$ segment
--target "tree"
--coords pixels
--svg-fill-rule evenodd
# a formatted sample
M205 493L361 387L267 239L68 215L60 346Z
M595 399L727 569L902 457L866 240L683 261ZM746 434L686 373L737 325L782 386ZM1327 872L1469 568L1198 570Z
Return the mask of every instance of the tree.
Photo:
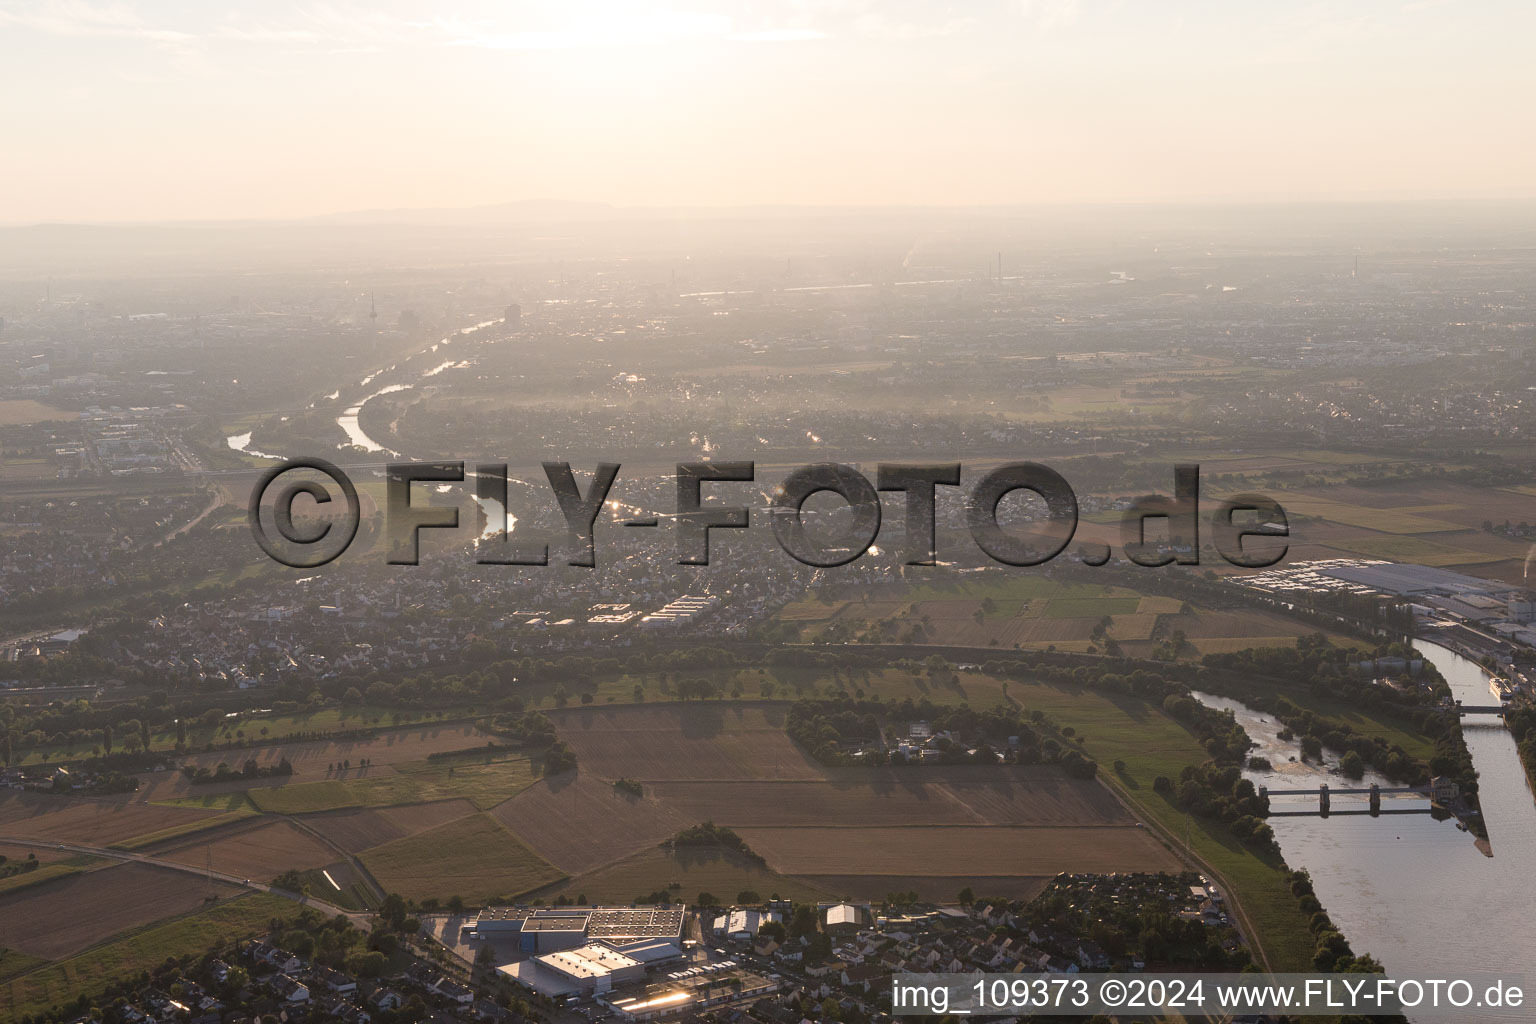
M1365 770L1365 762L1356 751L1351 750L1344 754L1339 765L1341 772L1348 778L1358 780L1363 777Z
M395 893L388 893L380 905L378 912L379 918L395 930L400 930L409 910L402 896Z
M813 905L805 904L795 904L788 932L795 937L801 937L816 933L819 924L817 908Z
M760 894L754 890L746 889L739 892L737 896L737 903L743 905L749 905L761 903L762 901Z
M957 899L960 904L964 906L970 906L975 900L974 891L968 886L961 889L957 895Z
M109 755L112 753L113 733L111 725L110 724L103 726L102 733L102 744L105 754Z
M357 976L367 978L376 978L383 974L388 965L388 959L385 953L375 950L356 953L347 958L346 965L348 972ZM492 948L487 945L483 949L488 950Z
M698 906L711 907L719 905L719 900L714 894L707 891L700 891L697 902Z

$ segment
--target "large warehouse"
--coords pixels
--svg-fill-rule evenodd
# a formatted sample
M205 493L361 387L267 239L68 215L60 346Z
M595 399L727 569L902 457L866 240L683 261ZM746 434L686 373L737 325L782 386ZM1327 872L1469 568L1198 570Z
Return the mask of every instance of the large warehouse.
M657 908L615 907L559 908L504 907L487 908L463 927L493 941L518 936L520 949L526 954L535 956L578 948L598 939L614 946L636 943L671 942L681 951L685 908L678 906Z
M640 980L647 970L678 959L682 954L681 946L669 940L642 940L620 944L604 941L592 941L577 947L558 951L504 965L498 968L502 974L531 990L553 998L577 994L602 994L610 991L617 985Z

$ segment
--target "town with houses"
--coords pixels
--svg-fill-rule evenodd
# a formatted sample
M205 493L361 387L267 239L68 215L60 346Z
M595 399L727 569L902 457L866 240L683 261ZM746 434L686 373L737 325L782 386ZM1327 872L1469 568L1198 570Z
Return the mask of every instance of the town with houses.
M893 975L966 974L1068 975L1086 971L1132 972L1183 967L1234 970L1249 960L1243 940L1227 918L1222 895L1206 878L1186 875L1061 875L1030 903L971 898L956 904L797 903L773 900L750 906L489 907L457 915L421 914L419 933L406 936L394 953L352 959L355 971L342 970L260 938L158 971L151 982L125 991L75 1024L304 1024L387 1024L398 1021L583 1024L668 1019L726 1024L802 1024L821 1021L872 1024L890 1020L889 980ZM1138 918L1162 920L1139 935L1123 929Z

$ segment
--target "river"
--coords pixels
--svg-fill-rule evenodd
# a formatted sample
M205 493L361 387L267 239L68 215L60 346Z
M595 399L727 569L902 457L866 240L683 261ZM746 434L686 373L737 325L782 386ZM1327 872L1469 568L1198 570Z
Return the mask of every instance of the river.
M363 408L373 398L410 389L415 384L397 383L377 389L345 408L335 421L351 445L372 453L382 453L396 458L401 454L377 442L360 427L359 418ZM502 318L493 318L460 329L425 348L389 366L372 371L360 380L359 387L366 387L382 375L391 373L422 357L429 356L457 340L505 322ZM227 436L226 443L230 449L261 458L278 459L283 457L253 449L251 432ZM472 359L456 358L439 363L419 374L420 379L432 378L450 369L467 368L474 364ZM340 388L326 396L326 400L335 401L340 395Z
M1395 977L1448 978L1467 972L1499 975L1532 993L1529 960L1536 947L1536 920L1526 895L1536 878L1536 803L1519 760L1514 739L1493 716L1468 716L1462 727L1479 779L1479 794L1491 850L1487 854L1452 820L1438 821L1428 815L1277 817L1269 819L1288 864L1310 870L1319 900L1356 950L1374 955ZM1360 784L1333 775L1338 756L1328 751L1326 769L1289 762L1298 744L1278 740L1279 723L1230 700L1197 693L1205 704L1232 710L1276 770L1244 772L1257 785L1293 789L1329 780L1331 786L1393 783L1370 775ZM1445 648L1420 642L1416 647L1442 672L1456 698L1467 704L1494 704L1487 675L1479 665ZM1469 1021L1531 1021L1534 1013L1523 1010L1469 1010L1456 1018ZM1364 807L1363 798L1334 798L1333 809ZM1382 799L1384 808L1425 806L1426 801Z

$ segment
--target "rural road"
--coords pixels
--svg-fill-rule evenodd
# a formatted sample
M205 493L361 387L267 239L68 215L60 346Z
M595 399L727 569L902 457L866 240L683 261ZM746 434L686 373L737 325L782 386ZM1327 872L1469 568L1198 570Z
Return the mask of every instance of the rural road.
M267 893L310 907L331 917L338 915L344 916L355 925L365 930L371 927L371 914L349 911L320 900L263 883L139 853L65 843L40 841L35 839L0 834L0 843L44 849L52 849L126 862L141 863L215 880L238 887Z

